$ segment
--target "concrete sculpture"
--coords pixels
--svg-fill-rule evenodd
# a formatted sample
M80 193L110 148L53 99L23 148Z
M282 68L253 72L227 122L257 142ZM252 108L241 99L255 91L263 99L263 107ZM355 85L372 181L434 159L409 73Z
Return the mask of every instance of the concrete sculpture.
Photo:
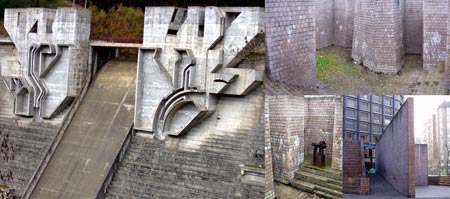
M138 63L135 122L135 129L140 131L153 132L155 137L163 139L166 135L178 136L183 134L215 111L218 95L245 95L251 91L263 81L263 72L250 68L236 68L251 50L252 42L263 36L264 24L264 10L260 8L238 8L194 7L185 8L169 7L147 7L145 14L144 47L140 49Z
M14 114L19 115L40 118L52 118L65 109L79 93L87 71L88 50L90 30L90 13L87 9L64 8L53 9L37 8L29 8L25 9L5 9L5 27L18 52L17 57L5 57L2 61L1 75L6 86L14 97Z

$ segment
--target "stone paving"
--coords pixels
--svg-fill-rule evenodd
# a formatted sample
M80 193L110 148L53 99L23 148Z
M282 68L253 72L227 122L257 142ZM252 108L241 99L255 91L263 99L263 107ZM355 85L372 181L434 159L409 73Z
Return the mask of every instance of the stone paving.
M442 199L447 198L445 199L450 199L450 186L435 186L429 185L431 186L416 186L416 198L421 198L421 199L425 198Z
M377 199L381 198L386 199L397 199L408 198L404 196L403 196L396 191L384 178L377 174L370 176L370 189L369 194L371 195L362 195L344 194L344 199Z

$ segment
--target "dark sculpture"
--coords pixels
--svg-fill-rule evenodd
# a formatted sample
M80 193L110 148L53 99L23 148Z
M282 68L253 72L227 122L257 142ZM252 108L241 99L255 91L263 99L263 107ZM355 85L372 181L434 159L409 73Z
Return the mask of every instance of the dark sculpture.
M313 159L313 165L318 166L325 166L325 158L324 149L326 148L326 144L325 141L321 141L318 143L312 143L312 146L314 146ZM319 148L319 152L318 150Z

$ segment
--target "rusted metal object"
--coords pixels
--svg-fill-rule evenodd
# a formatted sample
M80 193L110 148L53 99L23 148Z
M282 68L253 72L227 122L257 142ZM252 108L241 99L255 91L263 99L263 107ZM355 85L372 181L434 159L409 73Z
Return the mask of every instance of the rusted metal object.
M313 161L313 165L318 166L325 166L325 157L324 150L327 146L325 141L321 141L317 143L312 143L312 146L314 146Z

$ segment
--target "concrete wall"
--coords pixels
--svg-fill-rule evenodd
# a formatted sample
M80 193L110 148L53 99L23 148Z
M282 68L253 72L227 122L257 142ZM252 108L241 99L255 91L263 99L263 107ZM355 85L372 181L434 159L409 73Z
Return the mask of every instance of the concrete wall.
M376 146L376 171L382 176L400 193L405 196L411 197L415 197L415 169L414 160L415 156L414 133L414 102L412 99L408 99L394 117L389 125L385 129Z
M334 0L333 17L333 41L334 45L344 47L352 47L353 33L355 5L355 0Z
M314 12L315 0L300 0L296 1L288 0L266 0L265 4L266 14L266 30L267 62L266 73L271 79L292 84L310 87L316 85L316 55L315 51L316 47Z
M17 51L14 46L13 44L0 44L0 57L8 57L17 56ZM0 77L2 73L1 72L2 66L2 62L0 59Z
M345 140L343 144L343 160L344 158L343 165L343 193L348 194L354 194L367 195L369 192L369 178L365 176L364 157L363 142L359 141L355 141Z
M403 46L403 4L404 0L389 0L383 1L361 0L356 2L355 13L354 31L352 57L355 61L367 67L372 71L390 74L396 74L402 67L403 63L402 59L405 53Z
M418 186L423 186L428 185L428 149L427 151L428 146L425 144L415 144L415 185Z
M314 1L315 7L315 21L316 25L315 29L316 39L316 48L319 49L324 47L331 46L333 43L333 13L334 1L326 0L316 0Z
M425 0L423 6L423 27L424 31L423 58L423 65L424 69L428 69L433 67L437 67L439 63L445 61L446 57L447 33L448 26L447 26L449 7L449 0Z
M411 54L422 54L423 48L423 9L423 4L424 0L406 0L404 6L405 6L404 17L404 24L405 30L404 34L405 38L405 47L406 53Z
M266 96L266 103L269 107L269 126L271 138L271 143L273 164L274 180L286 183L291 179L294 177L294 172L298 170L300 163L302 163L304 159L304 150L305 146L304 137L304 124L305 104L305 100L302 96L282 95L276 96Z

